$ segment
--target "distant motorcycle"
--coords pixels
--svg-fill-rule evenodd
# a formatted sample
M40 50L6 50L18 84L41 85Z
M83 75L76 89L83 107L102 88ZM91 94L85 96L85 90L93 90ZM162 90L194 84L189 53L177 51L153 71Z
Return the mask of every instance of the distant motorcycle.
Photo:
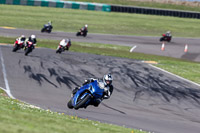
M43 28L42 27L41 32L44 32L51 33L51 32L53 28L53 26L51 25L47 25L45 24Z
M162 38L161 36L160 41L165 41L170 42L172 38L172 36L166 36L166 34L162 34Z
M69 49L71 45L71 42L64 42L64 46L62 45L61 44L62 40L57 48L56 53L59 53L60 54L66 50L70 50Z
M24 42L26 41L16 40L13 46L13 50L11 51L15 52L20 49L23 48L24 48Z
M77 32L76 36L81 36L86 37L87 36L87 32L89 31L85 31L79 30L81 31Z
M95 82L92 82L81 87L77 91L71 98L67 105L69 107L67 108L73 109L73 108L77 110L77 109L81 108L85 108L92 102L95 100L103 97L104 89L102 89L98 86L98 82L97 81L93 81Z
M35 47L33 43L34 42L29 41L25 42L27 43L27 46L25 48L25 56L27 56L31 51L32 53L32 51Z

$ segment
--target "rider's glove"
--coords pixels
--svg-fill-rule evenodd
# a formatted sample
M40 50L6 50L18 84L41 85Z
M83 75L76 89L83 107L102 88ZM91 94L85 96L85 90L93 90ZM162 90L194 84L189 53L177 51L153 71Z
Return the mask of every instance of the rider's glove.
M104 97L102 98L106 99L109 99L111 95L110 91L109 90L105 90L107 91L104 91Z

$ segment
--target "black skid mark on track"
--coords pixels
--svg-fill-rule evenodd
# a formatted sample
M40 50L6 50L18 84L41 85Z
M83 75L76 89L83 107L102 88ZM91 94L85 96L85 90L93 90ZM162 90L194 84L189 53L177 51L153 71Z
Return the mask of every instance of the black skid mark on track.
M103 105L108 108L118 112L122 114L127 114L124 112L119 110L109 106L104 103L100 103Z
M31 67L29 66L24 66L24 73L28 73L29 74L29 78L31 78L37 81L41 87L43 81L45 81L52 85L56 88L58 88L57 85L54 84L54 83L47 79L45 75L43 74L35 73L37 74L33 73L33 72Z
M56 80L61 87L62 83L64 84L69 88L71 88L72 85L78 86L78 85L75 81L74 83L74 79L76 81L78 80L72 75L69 73L65 75L68 75L68 77L66 76L59 76L59 74L57 74L56 70L53 68L48 68L49 74L50 72L50 77L55 76L56 78ZM65 73L67 72L66 70ZM59 71L61 71L60 69Z
M173 79L165 77L163 73L161 71L159 74L159 72L145 66L141 66L141 70L136 70L134 69L134 65L138 65L139 64L128 65L124 65L124 64L120 66L117 66L119 70L120 70L120 73L115 72L115 74L118 78L121 75L120 84L125 84L122 86L125 86L127 80L132 81L133 85L131 86L134 86L128 89L130 89L134 92L133 97L133 102L140 99L143 96L156 97L160 97L164 103L165 102L169 103L173 100L175 100L180 103L180 102L185 100L190 102L192 104L200 108L200 90L199 90L195 88L191 88L187 87L187 83ZM110 69L112 71L116 66L115 66Z

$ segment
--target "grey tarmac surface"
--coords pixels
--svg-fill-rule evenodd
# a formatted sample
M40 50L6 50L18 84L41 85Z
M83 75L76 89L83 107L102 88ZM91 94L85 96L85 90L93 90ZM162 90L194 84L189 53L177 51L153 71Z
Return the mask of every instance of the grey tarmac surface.
M2 63L5 64L8 83L13 96L18 99L45 109L48 109L59 112L63 112L70 115L76 115L80 117L118 125L150 131L156 133L199 133L200 129L200 87L156 69L147 64L135 60L97 55L78 53L68 51L61 54L56 54L54 50L43 48L36 48L29 56L24 56L24 52L21 50L15 53L11 52L13 47L7 46L0 46L0 57L4 59L3 63L0 59L0 86L6 89L2 73ZM87 78L93 77L100 78L106 73L112 72L114 79L113 84L115 89L111 98L102 102L98 107L90 106L86 109L74 110L67 109L67 103L70 98L71 90L73 88L80 85Z
M108 35L98 34L90 34L90 32L86 38L82 37L76 37L75 33L59 32L45 33L41 33L40 30L35 30L15 29L10 29L0 28L0 36L15 37L17 37L23 34L27 36L30 36L31 34L35 34L37 38L49 39L56 40L60 40L64 38L70 38L72 41L72 45L74 41L79 42L91 42L96 43L111 44L129 46L138 46L134 50L134 52L144 53L157 55L166 56L184 59L200 62L200 38L178 38L174 37L172 38L172 42L168 43L165 43L165 51L161 51L162 42L159 42L160 37L148 37L130 36L116 35L112 35L106 34ZM185 45L188 44L188 52L184 53Z

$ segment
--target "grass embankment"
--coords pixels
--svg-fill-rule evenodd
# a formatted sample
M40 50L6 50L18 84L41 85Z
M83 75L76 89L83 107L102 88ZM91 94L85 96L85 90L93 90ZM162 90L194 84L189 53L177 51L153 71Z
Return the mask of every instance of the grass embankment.
M193 62L184 60L167 57L138 53L130 53L129 51L131 47L125 46L112 45L108 44L88 43L72 42L72 46L70 49L70 51L95 54L102 55L112 56L119 57L134 59L139 60L145 60L149 61L150 60L156 61L160 64L155 65L166 70L173 73L197 83L200 83L200 63ZM58 41L52 40L43 40L39 39L37 43L39 47L45 47L55 49L57 48ZM6 43L13 44L14 40L14 38L12 38L0 37L0 43L2 42Z
M200 12L200 7L199 9L200 3L198 2L189 2L173 1L163 0L158 2L157 0L157 2L152 0L151 1L143 0L137 1L139 0L80 0L77 1L85 2L94 2L98 3L113 4L120 5L133 6L146 7L157 8L168 9L189 11L193 11ZM71 1L76 1L78 0L70 0ZM68 0L64 0L66 1Z
M118 13L99 12L93 11L65 9L55 8L38 7L22 6L4 5L0 5L1 12L0 13L0 27L7 26L26 29L35 29L40 31L44 24L51 20L52 20L54 28L53 31L77 32L80 28L86 24L88 24L89 33L95 33L116 34L127 35L150 36L161 36L161 34L169 30L172 31L172 35L178 37L176 36L187 37L200 37L200 25L199 27L200 20L198 19L181 18L161 16L145 15L136 14Z
M141 131L135 130L128 128L108 124L100 123L100 122L83 119L79 118L75 116L71 116L65 115L62 113L53 112L49 110L38 109L34 107L27 104L22 103L17 100L13 100L7 97L3 96L4 95L2 90L0 88L0 132L3 133L134 133L147 133Z

